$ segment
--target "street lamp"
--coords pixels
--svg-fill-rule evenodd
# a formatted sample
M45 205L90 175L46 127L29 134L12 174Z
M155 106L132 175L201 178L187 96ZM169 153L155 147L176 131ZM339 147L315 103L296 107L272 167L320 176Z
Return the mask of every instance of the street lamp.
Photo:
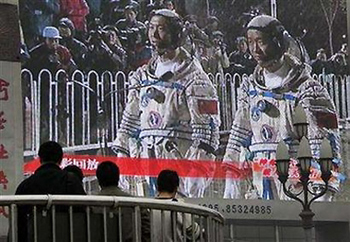
M272 0L270 1L271 15L272 17L277 18L277 0Z
M313 216L315 215L310 208L312 202L325 194L328 188L328 182L331 176L331 172L333 155L331 146L328 140L324 139L322 142L320 150L320 157L317 161L320 165L322 174L321 177L325 184L320 190L314 191L308 187L313 183L309 179L311 163L313 159L310 146L307 137L307 129L308 125L305 112L301 106L296 106L295 113L293 119L294 120L293 125L295 129L295 133L296 137L299 141L299 146L297 154L297 159L299 163L300 181L303 189L300 191L294 191L291 186L287 186L288 175L290 158L288 148L283 140L278 143L276 154L277 169L279 176L279 180L282 184L284 193L289 197L301 203L303 207L302 211L299 215L302 220L302 224L305 231L306 241L312 241ZM313 196L310 200L309 196L310 193ZM303 197L299 197L303 192Z

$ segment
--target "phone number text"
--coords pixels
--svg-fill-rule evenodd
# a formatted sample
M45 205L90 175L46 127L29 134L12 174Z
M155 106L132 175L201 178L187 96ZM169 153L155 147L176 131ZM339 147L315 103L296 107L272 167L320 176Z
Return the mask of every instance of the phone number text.
M222 207L218 204L208 204L202 203L204 204L198 204L201 206L216 210L217 211L221 213L238 214L256 214L256 215L260 214L262 215L267 214L271 214L272 210L271 206L259 205L239 205L235 204L229 205L231 204L224 205L224 207Z

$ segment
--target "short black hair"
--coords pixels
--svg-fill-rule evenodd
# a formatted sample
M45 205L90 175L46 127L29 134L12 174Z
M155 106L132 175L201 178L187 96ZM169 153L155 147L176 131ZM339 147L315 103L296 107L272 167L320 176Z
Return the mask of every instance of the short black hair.
M179 177L176 171L170 170L162 170L159 174L157 180L157 188L158 192L170 192L168 193L176 192L176 191L179 186Z
M84 177L82 170L77 166L75 165L69 165L67 166L62 170L75 174L73 175L76 175L79 179L80 182L81 180L81 183Z
M220 23L219 19L215 16L209 16L207 19L208 24L213 24L211 23L217 22L219 24Z
M48 141L41 144L38 154L40 159L41 164L42 163L47 163L49 162L59 164L61 163L63 156L63 152L62 148L60 144L54 141Z
M131 10L132 11L137 15L139 11L139 5L135 2L133 3L132 3L128 5L125 6L124 11L125 13L127 10Z
M247 38L243 36L238 36L240 37L237 37L235 41L237 46L239 44L241 43L244 42L247 44Z
M116 164L111 161L103 161L103 162L99 164L96 171L96 175L98 182L101 187L116 186L118 186L120 173L119 168Z
M75 27L74 24L69 18L65 17L63 18L62 18L59 20L58 27L64 27L68 28L72 31L75 31Z

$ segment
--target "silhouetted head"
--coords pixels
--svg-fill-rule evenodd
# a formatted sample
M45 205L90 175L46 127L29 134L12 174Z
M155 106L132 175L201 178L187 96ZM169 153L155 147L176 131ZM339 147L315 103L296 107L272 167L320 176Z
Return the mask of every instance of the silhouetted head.
M71 165L67 166L62 170L72 173L78 177L79 181L81 181L82 183L84 176L82 171L78 166L74 165Z
M42 164L45 163L54 163L58 165L61 163L63 156L63 151L61 145L54 141L49 141L42 144L41 145L39 149L38 156L39 154L40 161Z
M165 192L172 193L177 192L177 190L179 186L179 177L176 171L170 170L164 170L160 172L157 179L157 188L158 192Z
M102 187L114 186L118 186L120 173L119 168L116 164L111 161L104 161L98 165L96 173L96 176L98 180L99 185Z

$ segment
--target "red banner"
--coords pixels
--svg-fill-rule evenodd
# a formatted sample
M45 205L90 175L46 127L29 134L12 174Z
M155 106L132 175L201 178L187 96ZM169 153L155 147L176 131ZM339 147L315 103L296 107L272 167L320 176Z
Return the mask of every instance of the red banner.
M65 155L60 166L63 168L69 165L75 165L82 169L84 176L90 176L95 175L98 164L104 161L111 161L118 165L121 175L157 176L162 170L167 169L176 170L181 177L205 177L226 178L226 173L224 167L221 162L212 161L196 160L174 159L153 159L131 158L106 157L104 156L77 155ZM39 159L35 159L24 164L24 174L32 174L40 165Z

